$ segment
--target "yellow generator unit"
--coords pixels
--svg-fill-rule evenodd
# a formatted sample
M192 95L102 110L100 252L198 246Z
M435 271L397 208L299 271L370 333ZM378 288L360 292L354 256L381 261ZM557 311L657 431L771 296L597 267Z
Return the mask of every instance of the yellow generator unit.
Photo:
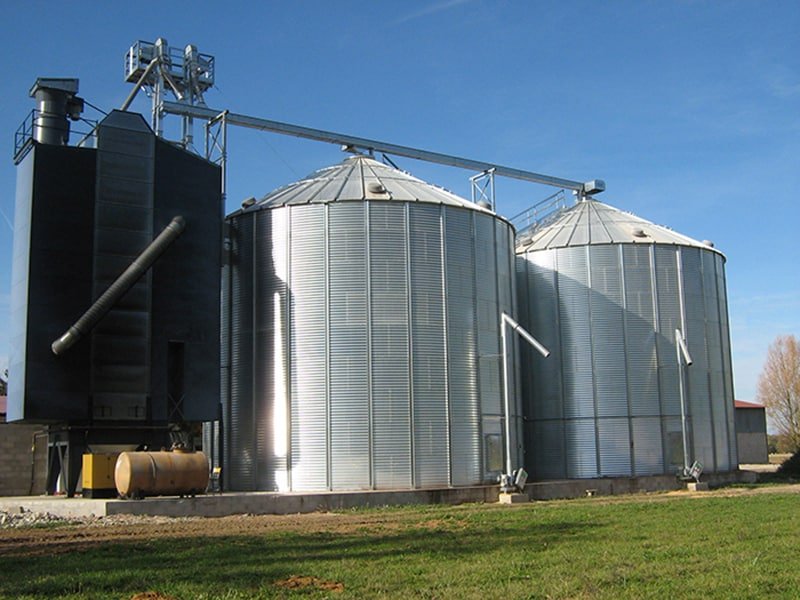
M88 498L110 498L118 496L115 484L114 475L115 465L118 457L118 453L99 453L95 454L84 454L82 462L82 479L83 497Z

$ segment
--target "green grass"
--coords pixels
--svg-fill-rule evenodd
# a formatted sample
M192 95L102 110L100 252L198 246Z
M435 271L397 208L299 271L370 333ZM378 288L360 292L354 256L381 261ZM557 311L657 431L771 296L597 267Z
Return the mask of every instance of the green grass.
M481 506L431 507L360 511L366 524L343 533L323 532L276 531L258 535L107 543L56 557L0 556L0 596L11 598L130 598L134 593L152 590L178 598L259 598L282 597L390 598L800 598L800 495L775 493L744 496L689 499L642 498L621 502L598 499L531 504L520 507ZM312 586L297 590L282 589L274 583L296 574L344 584L344 593L325 592Z

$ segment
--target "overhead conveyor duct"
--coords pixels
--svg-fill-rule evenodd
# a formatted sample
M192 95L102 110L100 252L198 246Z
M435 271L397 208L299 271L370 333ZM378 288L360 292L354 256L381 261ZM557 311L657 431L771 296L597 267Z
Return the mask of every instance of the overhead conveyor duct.
M494 207L493 177L500 176L571 190L581 199L605 191L605 182L600 179L577 181L467 158L340 133L302 126L208 107L202 94L215 85L215 61L213 56L199 53L195 46L189 45L182 50L169 45L166 39L160 37L154 43L139 41L132 45L126 56L125 79L135 85L121 109L127 110L140 90L144 89L152 101L152 126L157 135L163 135L163 120L166 115L179 116L182 122L180 145L187 149L193 148L193 124L195 119L206 121L205 158L222 166L224 172L227 159L227 126L231 125L340 145L344 151L366 151L371 155L376 152L470 170L478 173L470 179L474 194L481 195L481 186L488 183L492 191L487 201ZM176 101L166 100L170 92Z

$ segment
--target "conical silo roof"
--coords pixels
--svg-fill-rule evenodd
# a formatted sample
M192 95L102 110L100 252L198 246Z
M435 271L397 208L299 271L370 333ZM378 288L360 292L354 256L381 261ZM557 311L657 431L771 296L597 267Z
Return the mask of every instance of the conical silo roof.
M252 209L309 204L322 204L346 201L387 200L428 203L462 207L493 214L490 210L404 172L366 156L359 155L350 157L338 164L318 170L299 181L286 185L271 192L257 202Z
M701 242L654 223L630 213L593 199L586 199L569 208L551 224L517 241L517 253L522 252L578 246L606 244L658 244L677 245L715 250L710 242Z

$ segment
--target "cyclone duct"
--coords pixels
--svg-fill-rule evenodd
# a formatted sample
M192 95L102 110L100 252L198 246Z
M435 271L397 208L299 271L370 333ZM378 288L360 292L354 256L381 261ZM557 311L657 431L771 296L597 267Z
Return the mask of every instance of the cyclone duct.
M365 156L356 156L275 191L228 217L230 249L223 275L223 378L230 382L224 403L224 471L228 489L291 491L425 488L495 483L503 467L503 409L499 320L502 310L514 314L513 227L491 211ZM512 431L513 448L519 449L518 435Z
M675 329L684 333L694 364L685 368L688 461L701 461L707 473L738 469L734 428L732 376L724 264L726 258L708 242L702 243L599 202L586 199L565 212L556 222L517 242L516 272L520 309L520 322L554 353L547 362L523 349L522 361L531 360L532 368L523 374L522 389L525 418L526 468L537 479L673 474L683 466L680 379L675 343Z

